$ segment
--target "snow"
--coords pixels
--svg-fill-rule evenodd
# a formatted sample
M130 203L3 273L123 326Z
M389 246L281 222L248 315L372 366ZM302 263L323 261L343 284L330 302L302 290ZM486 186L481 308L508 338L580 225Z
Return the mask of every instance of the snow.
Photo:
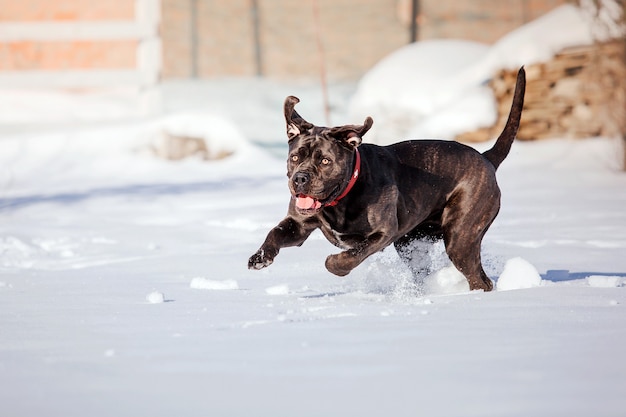
M489 50L488 46L475 42L456 40L433 40L406 45L382 60L360 80L357 90L351 100L350 115L356 120L362 120L369 115L374 118L374 125L368 133L368 139L376 143L385 144L393 142L398 137L446 137L466 131L468 124L491 125L495 120L496 115L491 92L480 83L489 78L482 72L475 71L476 65L484 62Z
M456 135L482 127L492 126L496 119L496 111L491 91L485 84L497 71L504 68L513 69L548 60L563 48L591 44L597 37L601 40L619 36L619 28L614 28L607 33L595 34L598 23L592 14L593 10L582 10L570 4L566 4L509 33L490 46L468 41L452 40L439 40L420 42L403 47L383 59L360 80L357 90L350 101L349 112L352 118L359 120L370 114L374 119L374 125L368 134L368 139L374 143L385 144L394 142L397 137L453 139Z
M165 302L165 298L164 294L157 291L153 291L146 296L146 300L150 303L155 304L159 304Z
M237 281L229 279L223 280L211 280L206 278L200 277L196 277L191 280L190 284L190 288L194 289L211 290L235 290L240 288Z
M535 267L531 263L520 257L515 257L506 261L504 269L498 279L497 284L497 290L502 291L531 288L542 286L542 280L541 276Z
M586 278L588 285L592 287L601 288L611 288L623 286L626 281L625 277L615 276L605 276L591 275Z
M271 295L288 295L289 293L289 288L288 284L280 284L278 285L272 286L265 289L266 294Z
M622 152L620 141L609 138L516 142L497 174L503 195L501 212L483 241L483 265L497 287L492 293L469 292L467 284L449 262L440 243L430 247L426 260L433 270L418 287L392 247L372 256L347 277L339 278L324 270L325 256L338 251L316 232L301 247L284 249L268 269L249 272L246 261L286 212L289 197L285 175L286 141L281 102L288 93L300 96L299 112L313 123L324 124L318 85L249 79L163 85L164 116L78 124L56 114L67 104L63 100L43 125L3 125L0 130L0 398L6 416L196 416L200 415L261 416L454 416L463 415L490 416L622 416L624 408L626 328L626 175L619 168ZM214 146L235 152L231 157L209 162L193 158L172 162L157 158L152 149L166 129L208 137ZM352 87L337 84L331 88L335 123L359 123L347 117ZM424 123L443 124L449 103L432 99L439 111L421 117ZM441 64L458 87L473 85L467 76ZM467 106L467 122L485 119L484 107ZM446 50L462 59L466 45L458 42ZM427 65L414 68L427 79L433 74ZM27 99L20 102L27 121ZM492 144L476 145L482 151Z
M570 4L565 4L517 29L510 32L504 36L490 48L486 61L483 65L491 70L503 68L515 69L523 65L528 65L548 60L555 54L565 48L574 46L591 45L594 41L592 17L582 9Z

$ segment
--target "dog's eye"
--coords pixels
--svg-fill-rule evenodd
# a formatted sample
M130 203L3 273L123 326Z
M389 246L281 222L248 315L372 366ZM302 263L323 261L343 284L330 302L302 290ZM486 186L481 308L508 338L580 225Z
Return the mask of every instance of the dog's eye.
M290 159L291 159L292 162L297 162L299 160L299 156L297 155L292 155Z
M321 161L322 164L324 165L328 165L332 162L327 158L323 158Z

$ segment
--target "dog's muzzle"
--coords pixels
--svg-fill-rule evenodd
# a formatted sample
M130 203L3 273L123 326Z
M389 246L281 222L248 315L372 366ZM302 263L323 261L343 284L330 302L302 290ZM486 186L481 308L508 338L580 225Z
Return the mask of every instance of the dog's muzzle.
M291 178L291 187L294 198L297 211L301 214L306 215L310 215L314 214L322 208L323 204L317 199L310 195L311 176L308 172L296 172Z
M306 193L308 186L310 182L310 174L303 172L298 172L293 175L292 180L293 188L296 194Z

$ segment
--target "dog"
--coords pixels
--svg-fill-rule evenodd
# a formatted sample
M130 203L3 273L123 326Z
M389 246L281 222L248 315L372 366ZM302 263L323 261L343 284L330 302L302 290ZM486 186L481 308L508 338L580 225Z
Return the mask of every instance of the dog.
M292 95L286 98L284 108L289 149L287 164L288 185L292 196L286 217L270 231L259 250L248 259L249 269L261 269L273 263L281 248L301 245L315 229L319 229L330 242L344 251L326 257L325 267L333 274L345 276L371 255L393 244L403 260L410 266L415 255L411 250L411 243L418 239L443 239L447 255L455 266L466 278L471 290L492 291L493 284L484 271L481 262L481 241L500 210L500 190L496 181L496 170L508 154L519 127L525 92L525 72L522 66L518 73L512 105L505 127L492 148L481 154L473 148L454 141L432 140L410 140L386 146L362 143L362 138L374 123L368 116L362 125L347 125L329 128L316 126L302 118L293 108L300 100Z

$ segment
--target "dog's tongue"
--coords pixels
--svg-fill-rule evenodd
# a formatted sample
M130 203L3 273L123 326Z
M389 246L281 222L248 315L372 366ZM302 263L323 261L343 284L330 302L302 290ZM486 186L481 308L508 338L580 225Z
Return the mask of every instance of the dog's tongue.
M307 196L297 196L296 199L296 206L297 208L306 210L307 209L317 209L321 207L321 203L311 197Z

